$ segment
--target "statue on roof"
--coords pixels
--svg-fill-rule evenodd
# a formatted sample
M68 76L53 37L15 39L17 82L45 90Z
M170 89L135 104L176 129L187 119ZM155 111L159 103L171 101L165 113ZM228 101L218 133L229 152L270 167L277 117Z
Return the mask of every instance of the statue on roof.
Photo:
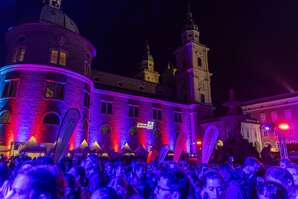
M60 9L62 4L62 0L43 0L43 3L47 4L52 8Z
M49 23L57 25L69 30L73 32L79 33L78 27L77 26L73 20L66 14L61 10L62 2L62 0L43 0L44 6L42 9L40 16L40 21Z

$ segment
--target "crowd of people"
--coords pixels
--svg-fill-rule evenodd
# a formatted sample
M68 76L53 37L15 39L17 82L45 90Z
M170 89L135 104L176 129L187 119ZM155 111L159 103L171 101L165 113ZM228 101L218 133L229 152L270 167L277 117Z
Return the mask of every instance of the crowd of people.
M184 161L175 162L171 161L163 161L159 162L155 161L148 163L141 159L125 160L116 160L112 161L100 159L96 154L90 154L85 157L71 156L73 157L66 157L61 161L55 164L50 157L45 156L32 159L24 155L8 159L2 156L0 163L0 199L81 199L138 199L142 198L149 199L153 198L160 199L252 199L298 199L298 166L288 160L281 160L280 165L270 166L264 166L258 159L251 157L247 157L242 165L234 165L232 160L222 164L209 165L205 164L195 164Z

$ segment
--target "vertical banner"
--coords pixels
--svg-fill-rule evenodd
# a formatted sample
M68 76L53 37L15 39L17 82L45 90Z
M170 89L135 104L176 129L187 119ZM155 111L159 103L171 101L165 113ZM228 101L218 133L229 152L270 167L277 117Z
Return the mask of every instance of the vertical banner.
M80 119L80 113L78 109L70 108L66 113L63 119L58 133L58 137L56 141L56 144L54 150L53 158L55 162L56 162L62 159L65 154L69 144L70 139Z
M186 136L181 132L180 132L177 138L175 146L174 157L174 161L177 162L179 161L181 155L185 148L187 140Z
M216 144L219 134L218 128L216 126L212 125L209 125L205 131L203 139L202 148L202 163L208 164L210 158L212 154Z

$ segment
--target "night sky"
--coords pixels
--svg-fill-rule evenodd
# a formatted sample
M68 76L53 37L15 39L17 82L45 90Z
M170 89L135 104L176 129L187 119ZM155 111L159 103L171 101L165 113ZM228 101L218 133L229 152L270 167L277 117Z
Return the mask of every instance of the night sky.
M224 101L227 97L227 91L231 88L235 89L238 100L246 100L298 90L298 1L292 0L251 0L247 1L233 0L228 1L218 0L192 0L192 7L194 18L199 27L201 35L201 42L210 48L209 59L210 70L213 74L212 83L213 101L217 104ZM162 72L166 66L168 61L174 62L173 51L180 46L180 35L185 19L186 1L177 0L64 0L63 10L77 23L82 35L88 38L97 48L97 57L93 65L94 69L130 76L134 76L139 69L144 47L144 42L147 38L151 45L152 53L155 59L158 71ZM0 24L1 48L3 53L3 36L5 29L16 24L35 20L39 17L39 13L42 6L42 0L17 0L16 9L12 0L1 0L1 15Z

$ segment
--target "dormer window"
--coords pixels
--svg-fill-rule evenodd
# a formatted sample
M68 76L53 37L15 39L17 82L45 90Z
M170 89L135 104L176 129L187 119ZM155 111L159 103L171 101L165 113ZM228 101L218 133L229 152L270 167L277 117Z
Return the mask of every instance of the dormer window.
M53 64L57 64L65 66L66 64L67 56L66 51L59 49L51 49L50 56L50 63Z
M90 55L88 54L87 53L86 59L84 61L84 74L86 75L90 75L91 71L91 62L92 60Z
M16 49L14 53L12 61L13 63L22 62L24 61L24 59L26 51L24 47L20 47Z

